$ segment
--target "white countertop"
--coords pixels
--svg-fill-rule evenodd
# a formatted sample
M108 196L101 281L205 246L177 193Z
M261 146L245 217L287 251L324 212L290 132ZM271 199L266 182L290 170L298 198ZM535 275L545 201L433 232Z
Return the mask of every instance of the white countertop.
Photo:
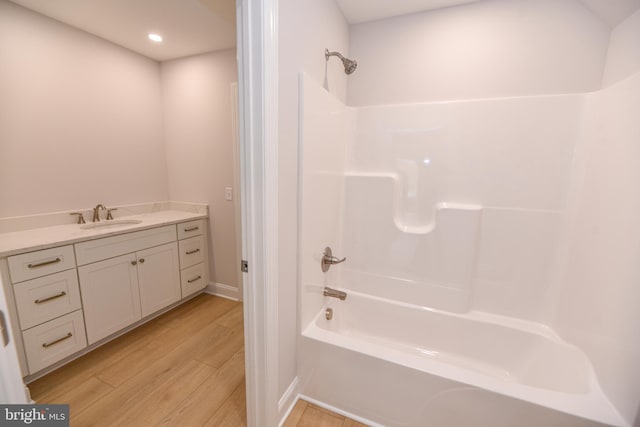
M11 255L85 241L110 236L127 232L137 231L159 226L173 224L207 217L207 214L172 210L166 210L126 216L118 217L115 220L141 220L139 224L111 224L107 227L102 227L87 229L83 229L81 225L75 224L67 224L0 234L0 257L6 257ZM101 223L108 224L107 220L101 220Z

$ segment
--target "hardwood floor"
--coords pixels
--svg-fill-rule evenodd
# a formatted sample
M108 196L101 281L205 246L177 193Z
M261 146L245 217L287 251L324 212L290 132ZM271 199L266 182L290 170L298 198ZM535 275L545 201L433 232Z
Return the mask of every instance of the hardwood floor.
M34 400L38 403L69 403L72 426L205 426L246 426L246 415L244 371L243 322L241 303L203 294L34 382L29 385Z
M366 425L337 414L303 400L298 401L282 427L366 427Z
M38 403L65 403L70 405L71 426L186 426L231 427L246 426L246 413L242 303L203 294L30 384L32 398ZM365 425L339 415L299 399L283 427L361 427Z

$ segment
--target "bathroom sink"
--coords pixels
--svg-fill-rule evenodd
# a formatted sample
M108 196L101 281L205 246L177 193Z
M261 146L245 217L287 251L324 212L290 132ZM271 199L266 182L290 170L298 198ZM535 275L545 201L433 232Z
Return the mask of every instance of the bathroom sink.
M140 224L143 220L131 219L117 219L105 221L86 224L80 226L81 229L92 229L101 228L114 227L126 225Z

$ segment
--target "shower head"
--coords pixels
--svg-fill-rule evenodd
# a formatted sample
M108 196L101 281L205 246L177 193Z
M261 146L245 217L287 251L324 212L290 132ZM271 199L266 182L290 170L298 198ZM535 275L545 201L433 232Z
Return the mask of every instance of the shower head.
M341 59L342 62L344 67L345 72L347 75L352 74L355 70L357 66L357 62L355 60L351 60L347 58L346 58L338 52L329 52L327 48L325 51L325 57L326 61L328 61L330 56L336 56Z

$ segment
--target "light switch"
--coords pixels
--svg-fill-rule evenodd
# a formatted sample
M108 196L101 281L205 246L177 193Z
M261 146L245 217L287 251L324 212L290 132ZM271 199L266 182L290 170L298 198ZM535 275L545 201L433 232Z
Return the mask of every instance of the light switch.
M232 191L232 187L225 187L225 200L230 201L233 199Z

